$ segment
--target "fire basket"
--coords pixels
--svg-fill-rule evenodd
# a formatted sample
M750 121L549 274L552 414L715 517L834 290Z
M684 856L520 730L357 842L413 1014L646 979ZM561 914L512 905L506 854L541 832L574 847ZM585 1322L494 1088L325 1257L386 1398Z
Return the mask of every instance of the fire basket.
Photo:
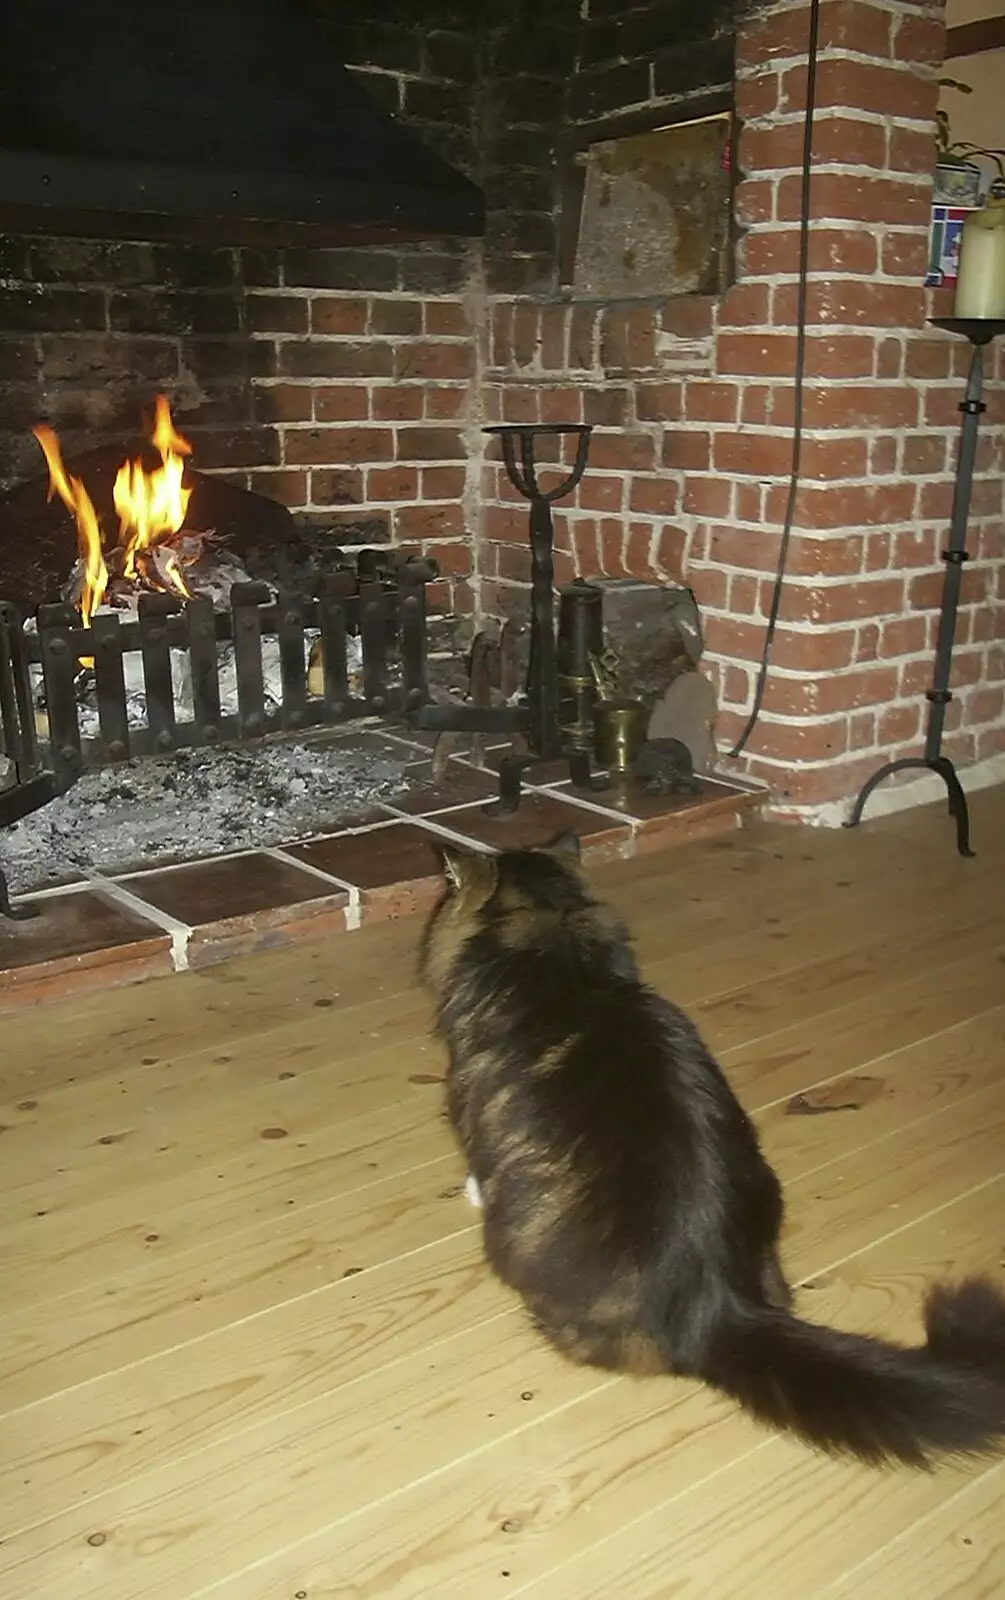
M358 569L346 568L320 577L308 599L259 583L234 584L228 610L217 610L207 596L185 600L158 592L139 595L136 621L98 610L87 627L75 607L65 604L41 605L28 628L18 607L0 601L0 746L11 764L14 782L0 792L0 826L10 825L70 789L85 770L128 759L339 724L355 717L414 713L428 700L425 584L437 577L436 564L413 557L383 571L361 557ZM25 916L11 909L5 881L0 871L0 914ZM350 640L362 658L358 684L350 673ZM225 686L220 663L231 669Z

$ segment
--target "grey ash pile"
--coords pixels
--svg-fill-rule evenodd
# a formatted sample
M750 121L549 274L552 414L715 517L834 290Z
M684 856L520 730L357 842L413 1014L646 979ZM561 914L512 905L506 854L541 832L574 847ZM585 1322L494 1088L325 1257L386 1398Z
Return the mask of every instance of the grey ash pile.
M13 894L43 888L70 873L93 870L114 871L157 865L160 861L272 846L335 828L347 818L405 790L406 751L398 758L356 749L336 740L329 743L305 742L178 752L169 758L137 760L88 772L67 794L5 831L2 842L3 862Z

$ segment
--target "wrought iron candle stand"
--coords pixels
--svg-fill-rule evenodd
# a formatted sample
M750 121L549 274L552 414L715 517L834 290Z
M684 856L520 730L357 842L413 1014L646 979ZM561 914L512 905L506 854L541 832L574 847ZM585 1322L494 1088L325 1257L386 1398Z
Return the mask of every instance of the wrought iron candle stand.
M587 464L591 425L571 424L495 425L483 431L500 436L504 462L510 481L530 503L531 593L530 652L524 706L487 708L468 705L426 705L413 717L413 726L439 732L472 732L523 735L532 753L504 757L499 769L499 799L486 809L498 815L512 814L520 806L522 774L534 765L563 758L568 761L571 781L576 788L594 790L607 786L605 780L591 774L591 749L561 727L559 712L560 686L554 607L555 603L552 504L570 494L580 480ZM538 483L535 441L540 436L575 436L577 453L571 470L561 483L546 492ZM575 628L574 634L584 640L590 635L587 628ZM590 667L584 658L575 670L585 675ZM576 603L574 599L569 612L570 626Z
M860 823L867 800L878 785L893 773L910 769L930 770L941 777L947 789L950 815L955 821L959 855L972 858L967 800L951 758L941 753L946 707L953 697L949 686L963 566L970 558L966 540L980 414L986 409L983 400L983 347L1005 330L1005 319L932 318L933 325L964 335L973 346L965 399L959 405L963 417L948 546L942 553L945 569L940 618L936 644L932 688L925 692L929 705L924 755L891 761L874 773L862 788L845 827L853 828Z

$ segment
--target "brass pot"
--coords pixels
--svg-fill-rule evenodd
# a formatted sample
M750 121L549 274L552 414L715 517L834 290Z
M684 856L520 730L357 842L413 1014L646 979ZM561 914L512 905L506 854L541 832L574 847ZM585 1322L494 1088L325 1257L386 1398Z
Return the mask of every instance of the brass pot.
M600 768L614 774L624 774L629 772L645 741L649 717L649 708L640 701L598 701L593 711L595 760Z

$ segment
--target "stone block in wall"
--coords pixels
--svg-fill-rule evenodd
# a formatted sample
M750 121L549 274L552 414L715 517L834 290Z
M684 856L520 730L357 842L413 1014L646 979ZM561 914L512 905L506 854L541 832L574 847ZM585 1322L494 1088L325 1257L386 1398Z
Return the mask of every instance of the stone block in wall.
M400 255L400 287L402 292L417 294L455 294L463 291L472 273L472 255L467 243L439 244L432 246L416 245L409 250L403 249Z
M426 33L423 42L423 63L426 74L437 80L474 85L478 74L479 56L479 38L470 31L436 31Z
M374 249L324 249L313 247L290 247L285 252L285 286L375 293L394 292L399 286L398 255L394 251Z
M651 97L650 67L648 61L619 62L577 73L570 88L569 107L573 121L590 122L648 102Z
M330 537L333 546L357 547L370 547L389 544L391 539L390 517L387 512L366 513L335 517L331 511L302 511L295 514L294 519L300 533L306 537Z
M423 67L423 43L421 29L365 16L348 23L331 18L330 33L345 64L356 69L377 69L383 72L406 75L419 75ZM322 16L335 11L336 7L329 3L321 8Z
M705 4L685 9L664 0L651 0L647 3L627 5L621 0L622 15L601 16L592 3L580 51L583 66L597 65L605 61L646 58L661 50L674 48L693 52L708 44L717 28L730 20L727 14L732 10L732 0L705 0Z
M552 288L555 271L553 255L549 254L539 254L513 257L504 254L488 259L486 263L486 288L490 294L522 295L546 292Z
M653 704L677 676L692 669L701 657L703 646L698 609L690 589L634 579L591 579L602 591L605 642L618 659L618 691Z

